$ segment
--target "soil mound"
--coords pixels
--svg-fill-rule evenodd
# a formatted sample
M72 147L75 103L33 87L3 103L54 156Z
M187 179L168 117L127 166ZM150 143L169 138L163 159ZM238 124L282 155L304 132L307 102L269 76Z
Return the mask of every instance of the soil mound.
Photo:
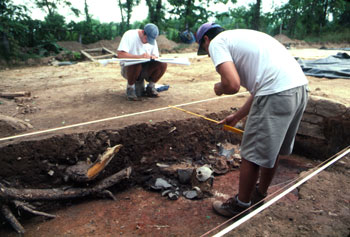
M122 37L117 37L113 40L103 40L90 44L89 44L85 46L87 49L98 48L104 47L108 49L116 52L120 42L121 38Z
M85 48L84 45L79 43L80 42L72 41L61 41L56 43L58 44L58 45L63 48L70 51L79 51Z
M165 50L170 50L174 49L178 45L177 43L166 38L165 35L159 35L157 39L157 43L160 51L167 49Z
M63 41L57 42L58 45L63 48L67 50L74 51L79 51L83 49L87 49L98 48L104 47L113 51L117 51L121 38L122 37L117 37L113 40L103 40L90 44L85 45L75 41ZM167 39L165 35L160 35L157 39L159 50L163 52L165 49L167 52L171 51L179 45L175 42L168 39Z
M276 35L273 37L281 43L284 44L288 44L295 43L294 40L291 39L287 36L283 34L280 34Z
M289 47L305 48L312 47L312 44L306 42L302 40L292 39L291 39L287 36L283 34L278 34L273 37L281 43L288 48ZM314 45L314 47L318 48L320 46L318 45Z

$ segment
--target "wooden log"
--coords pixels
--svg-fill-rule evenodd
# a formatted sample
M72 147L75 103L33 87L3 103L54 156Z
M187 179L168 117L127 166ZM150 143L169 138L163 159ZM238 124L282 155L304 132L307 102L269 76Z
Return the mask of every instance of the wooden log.
M116 55L114 54L104 54L106 55L93 56L94 59L98 59L111 58Z
M16 97L29 97L31 96L31 92L25 91L21 92L0 92L0 97L11 99L14 99Z
M102 52L103 48L94 48L90 49L84 49L84 51L89 52Z
M114 52L108 49L103 47L103 50L109 53L109 54L113 54L114 56L118 57L117 53Z
M12 202L14 203L16 207L33 214L35 215L48 217L49 218L54 218L57 216L47 213L35 210L35 207L27 203L21 201L15 200Z
M89 54L83 50L81 50L81 53L92 61L95 62L97 61Z
M35 201L42 200L62 200L83 197L99 193L112 186L120 182L121 180L129 178L132 171L132 167L128 167L102 180L98 183L90 188L80 188L58 189L23 189L9 188L0 183L0 199L9 200Z
M16 218L13 214L10 209L6 204L2 204L0 208L1 210L1 212L5 218L11 225L16 231L16 232L20 234L24 234L25 233L25 229L23 227Z
M85 183L94 179L101 173L113 158L118 151L119 151L122 146L121 144L120 144L113 147L108 147L106 151L101 155L99 155L99 156L93 164L87 164L86 162L80 161L75 165L68 167L65 172L69 179L75 182L81 182Z
M113 147L109 147L102 155L98 157L91 167L87 170L87 176L89 180L91 180L95 178L99 175L101 171L105 169L105 168L113 158L117 152L121 149L122 145L120 144L119 144Z
M7 116L3 115L0 114L0 134L3 136L8 136L31 129L34 127L29 123L17 118Z

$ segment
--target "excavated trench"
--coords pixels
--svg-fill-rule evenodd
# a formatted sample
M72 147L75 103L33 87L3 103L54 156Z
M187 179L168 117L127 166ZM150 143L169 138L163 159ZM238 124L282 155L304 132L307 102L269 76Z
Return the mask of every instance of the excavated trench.
M130 178L123 181L110 189L113 193L136 185L149 189L148 183L158 177L177 179L176 172L164 172L161 164L171 165L180 164L187 164L191 166L201 166L205 164L208 157L218 155L218 144L228 143L235 145L239 145L241 137L234 133L222 130L215 124L202 119L192 118L184 120L159 122L155 124L138 124L114 130L107 130L51 136L43 139L35 138L0 145L0 177L2 185L15 188L48 189L70 187L88 187L106 178L127 167L132 167L132 172ZM104 170L97 178L90 182L79 184L67 178L66 169L80 161L93 161L109 147L122 143L122 147ZM340 139L333 134L337 132L337 123L326 130L335 137L333 143L323 144L319 141L306 136L297 136L294 153L308 156L312 159L323 160L329 157L329 153L335 152L345 146L348 141ZM40 209L47 210L64 206L66 202L40 203ZM216 120L222 120L230 112L224 111L219 113L206 116ZM317 145L318 149L309 149Z
M1 158L0 163L0 176L3 181L17 187L34 188L52 188L73 184L66 181L65 176L65 171L67 167L74 165L79 161L91 160L92 162L110 146L122 143L123 146L96 181L104 178L130 165L134 169L130 181L134 184L142 184L148 177L159 173L159 168L155 164L160 163L172 164L191 161L200 163L202 158L212 153L218 143L228 141L233 144L239 144L240 136L236 134L222 130L214 124L202 119L188 119L170 122L166 121L150 125L145 123L133 125L116 130L93 131L66 135L58 135L43 139L33 139L10 144L0 147ZM214 119L221 119L226 115L223 113L219 115L215 114L208 115Z

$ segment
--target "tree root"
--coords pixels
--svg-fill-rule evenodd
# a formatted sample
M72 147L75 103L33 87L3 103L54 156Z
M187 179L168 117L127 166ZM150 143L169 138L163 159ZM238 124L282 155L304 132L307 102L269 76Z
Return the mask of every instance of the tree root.
M54 218L57 216L52 214L51 214L35 210L35 208L34 206L24 202L15 200L12 202L15 204L16 208L19 208L23 210L33 214L35 215L44 216L50 218Z
M9 205L3 204L1 206L1 212L2 214L8 222L15 230L16 232L20 234L24 234L25 233L25 229L23 227L16 218L8 206Z
M22 234L26 231L13 214L9 207L6 203L13 203L16 207L24 210L33 214L47 217L51 218L55 218L55 215L50 214L43 212L35 210L35 207L25 202L36 201L64 200L71 199L81 197L85 197L90 195L107 196L115 200L117 200L112 193L106 189L120 182L121 180L129 178L132 171L132 167L128 167L102 180L90 188L49 189L19 189L6 187L0 183L0 209L2 214L5 218L10 224L18 233Z
M55 200L70 199L79 197L83 197L95 194L97 194L121 181L122 179L129 178L132 169L129 167L121 171L102 180L94 186L90 188L80 188L58 189L23 189L9 188L0 183L0 199L7 200L37 201L40 200Z

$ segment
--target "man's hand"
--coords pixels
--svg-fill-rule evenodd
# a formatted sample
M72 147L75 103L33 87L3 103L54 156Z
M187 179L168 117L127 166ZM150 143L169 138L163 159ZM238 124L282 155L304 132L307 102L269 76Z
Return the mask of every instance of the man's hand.
M220 121L219 124L225 124L229 125L233 127L238 123L240 119L237 117L237 113L233 113L235 114L232 114L226 117L225 119Z
M154 55L150 55L147 53L145 53L140 56L143 58L154 59L158 58Z
M243 106L236 112L228 116L223 120L218 123L221 124L225 124L229 125L233 127L241 120L248 115L249 112L254 98L253 94L252 96L251 94Z
M218 84L217 82L214 86L214 91L217 96L221 96L223 93L223 89L220 81Z
M145 53L140 56L143 58L151 58L151 55L147 54L149 53Z

